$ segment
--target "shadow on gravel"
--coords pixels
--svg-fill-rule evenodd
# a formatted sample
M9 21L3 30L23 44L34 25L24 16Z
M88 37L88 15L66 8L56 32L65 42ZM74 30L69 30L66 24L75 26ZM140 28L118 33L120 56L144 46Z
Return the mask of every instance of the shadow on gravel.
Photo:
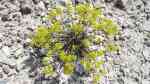
M27 73L29 73L29 77L34 79L34 84L59 84L58 78L57 77L55 78L45 78L45 76L40 73L40 68L42 67L42 63L41 63L43 55L42 51L40 50L42 49L35 48L34 50L33 48L33 52L30 52L32 50L28 50L29 52L27 52L28 56L28 57L24 62L23 61L24 65L22 69L29 68L29 72Z
M43 52L42 52L43 50L36 48L35 48L33 52L29 52L31 51L30 49L28 53L27 51L29 57L23 62L25 64L22 69L24 69L29 68L29 72L27 73L29 73L29 77L34 79L34 84L60 84L60 80L61 81L63 80L61 80L59 75L55 77L51 78L53 77L46 77L39 72L41 71L39 71L42 66L41 60L43 56ZM85 76L85 74L81 68L81 66L77 65L76 69L77 67L78 71L77 69L78 72L75 72L72 76L71 74L70 78L66 81L63 82L69 82L66 84L84 84L82 80L81 81L80 77L87 76L86 74ZM62 83L65 84L67 83Z

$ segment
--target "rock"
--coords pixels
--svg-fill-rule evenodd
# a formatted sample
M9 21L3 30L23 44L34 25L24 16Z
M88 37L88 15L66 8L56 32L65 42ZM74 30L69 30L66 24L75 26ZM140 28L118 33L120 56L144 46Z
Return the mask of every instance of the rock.
M10 53L8 53L8 51L6 53L3 50L0 50L0 62L4 64L12 65L15 66L16 65L16 61L14 59L11 59L9 58L10 57ZM6 48L7 49L7 48ZM7 54L6 54L7 53Z
M30 14L32 11L32 9L28 7L21 7L20 10L21 14L24 15Z
M29 75L29 77L33 77L32 78L36 76L37 74L36 70L35 72L31 72Z
M143 26L143 30L146 31L150 32L150 27L149 29L150 21L146 21Z
M18 58L22 56L23 52L23 48L20 48L16 50L15 53L15 57Z
M142 84L149 84L149 80L142 80Z
M0 74L0 79L4 78L3 77L3 74L1 72Z
M5 74L9 74L10 70L9 70L8 66L4 65L6 66L3 66L3 71Z
M2 49L2 51L5 55L6 53L6 56L10 56L10 48L8 46L4 46Z
M40 1L35 7L36 10L35 13L37 16L44 16L47 11L46 11L44 2Z
M143 51L143 54L146 60L150 60L150 51L149 53L150 49L150 48L146 47L145 47Z
M66 0L57 0L59 6L60 5L65 7L66 5ZM75 1L76 1L77 0L75 0Z
M145 46L150 47L150 41L146 41L145 43L144 41L144 45L147 45Z
M2 65L4 64L0 62L0 67L4 66Z
M3 22L8 21L10 21L9 16L7 15L3 15L1 19Z
M11 69L13 69L17 66L13 65L9 65L10 70Z
M113 2L113 0L103 0L107 3Z
M32 0L34 4L38 4L40 1L41 0Z
M116 0L114 4L115 7L121 10L125 10L125 7L122 1L123 0Z

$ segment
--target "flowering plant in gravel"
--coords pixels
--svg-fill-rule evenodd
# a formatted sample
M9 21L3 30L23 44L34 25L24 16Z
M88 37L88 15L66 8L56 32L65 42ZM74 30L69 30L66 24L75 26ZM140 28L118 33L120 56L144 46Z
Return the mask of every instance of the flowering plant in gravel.
M103 65L105 62L104 58L106 52L115 52L119 49L117 45L113 39L118 33L118 26L112 20L105 17L104 16L101 11L100 8L96 8L90 4L79 4L75 6L71 4L67 4L66 7L62 8L57 7L50 10L49 14L46 17L48 18L51 25L49 27L47 26L39 26L37 29L35 34L32 39L32 46L38 48L42 48L47 49L47 53L43 56L42 61L43 66L42 69L43 74L47 75L48 76L53 76L63 71L64 74L69 75L75 74L77 73L81 75L81 74L85 74L92 78L94 83L98 84L97 83L103 75L107 73L105 69L104 70Z

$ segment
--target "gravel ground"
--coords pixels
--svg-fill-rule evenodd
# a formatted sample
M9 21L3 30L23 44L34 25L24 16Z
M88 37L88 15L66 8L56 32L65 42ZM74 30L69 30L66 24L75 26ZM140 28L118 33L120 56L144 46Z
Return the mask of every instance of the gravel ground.
M39 61L40 60L35 53L29 46L30 38L34 31L38 25L43 24L47 25L47 23L41 18L48 13L48 9L52 4L47 0L0 0L0 84L7 82L7 84L57 84L56 81L48 81L44 80L40 81L39 66L40 66ZM110 73L107 78L103 79L102 84L150 84L150 27L149 29L150 21L150 0L95 0L95 6L99 6L103 9L105 16L111 18L119 24L121 32L121 36L118 40L122 47L121 52L119 56L113 63L112 69L110 67ZM60 2L65 0L63 0L56 0ZM84 0L80 0L81 3Z

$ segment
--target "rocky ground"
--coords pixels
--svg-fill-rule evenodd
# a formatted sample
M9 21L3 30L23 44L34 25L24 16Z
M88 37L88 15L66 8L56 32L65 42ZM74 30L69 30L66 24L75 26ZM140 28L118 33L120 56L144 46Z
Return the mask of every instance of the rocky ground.
M42 80L39 78L38 67L40 66L39 59L34 52L29 46L30 38L34 31L37 26L41 24L48 24L41 18L46 15L48 10L51 6L50 0L0 0L0 84L13 84L55 84L50 81ZM105 78L102 84L150 84L150 29L149 25L150 25L150 0L93 0L95 5L102 8L104 13L107 17L111 18L119 24L121 32L121 36L118 41L122 44L121 52L118 58L113 63L113 67L110 69L111 73L109 78ZM65 0L63 0L56 0L61 2ZM81 2L82 0L78 0Z

